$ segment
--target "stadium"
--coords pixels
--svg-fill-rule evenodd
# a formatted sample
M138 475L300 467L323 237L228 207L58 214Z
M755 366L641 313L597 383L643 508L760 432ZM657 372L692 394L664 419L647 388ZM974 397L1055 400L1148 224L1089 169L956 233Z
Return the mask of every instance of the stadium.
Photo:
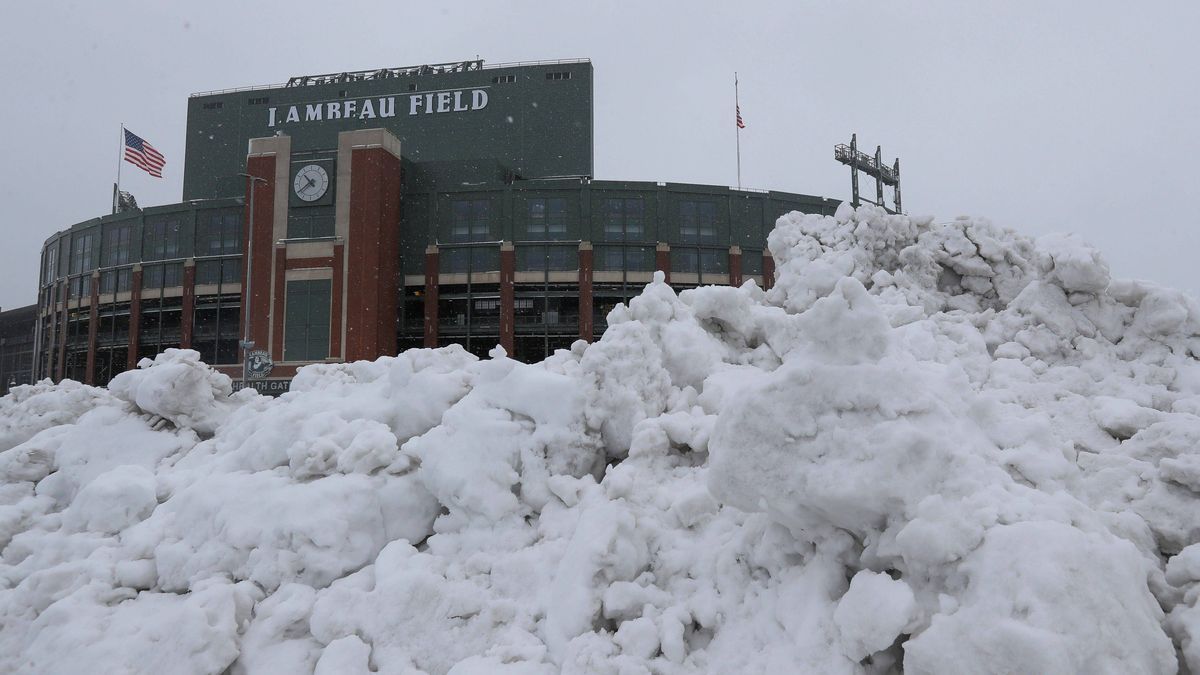
M407 349L457 344L482 357L498 344L518 360L535 361L580 339L591 341L602 335L609 310L636 294L660 269L676 289L712 284L773 283L774 267L764 242L778 216L789 211L833 214L840 200L800 194L705 185L599 180L593 177L593 66L587 59L490 65L473 61L292 78L284 84L192 94L188 101L182 202L140 209L129 208L73 225L47 238L42 251L39 292L25 364L20 381L67 378L98 385L169 347L195 348L205 361L267 393L284 392L299 366L373 358Z

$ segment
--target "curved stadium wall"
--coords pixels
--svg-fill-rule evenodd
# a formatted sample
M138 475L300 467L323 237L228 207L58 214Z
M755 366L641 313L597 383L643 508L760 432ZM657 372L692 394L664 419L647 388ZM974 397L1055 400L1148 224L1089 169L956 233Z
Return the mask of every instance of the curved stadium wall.
M399 224L399 263L396 350L457 343L480 356L502 342L502 325L512 325L509 352L520 360L535 361L581 338L591 340L603 333L607 312L639 292L657 268L663 270L676 289L705 284L738 284L749 278L768 288L773 280L773 264L763 245L776 217L791 210L831 214L839 202L825 198L778 192L759 192L712 186L570 179L525 181L493 188L472 187L404 195ZM43 246L38 318L38 377L68 378L99 384L168 347L196 348L208 364L239 364L244 206L241 199L195 201L87 220L50 237ZM502 298L501 279L508 272L512 277L512 301ZM371 264L350 259L348 265Z

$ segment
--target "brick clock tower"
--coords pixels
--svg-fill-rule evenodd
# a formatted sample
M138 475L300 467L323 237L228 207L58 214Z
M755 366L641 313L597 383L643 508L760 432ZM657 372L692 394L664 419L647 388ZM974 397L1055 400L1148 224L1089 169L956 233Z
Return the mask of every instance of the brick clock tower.
M263 180L247 179L245 227L242 296L242 330L249 321L253 351L266 351L274 365L266 376L253 384L262 391L283 392L299 367L318 362L347 362L396 353L398 258L401 183L399 139L383 128L339 132L336 152L293 152L290 136L251 139L245 173ZM242 376L240 368L227 372L237 380ZM253 219L249 212L253 188ZM253 294L247 303L246 286Z

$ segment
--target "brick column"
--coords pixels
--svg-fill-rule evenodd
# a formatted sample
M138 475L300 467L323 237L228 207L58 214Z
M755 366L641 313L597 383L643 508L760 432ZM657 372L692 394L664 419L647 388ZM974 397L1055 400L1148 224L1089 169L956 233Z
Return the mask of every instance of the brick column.
M131 290L129 324L129 334L126 370L133 370L137 365L140 337L140 321L141 299L143 279L143 272L141 264L136 264L132 267L131 278Z
M87 352L84 383L90 385L95 385L95 364L98 324L99 271L93 271L90 280L90 295Z
M193 341L195 301L195 286L196 270L194 258L189 258L184 262L183 273L181 329L180 349L191 349Z
M395 353L398 292L398 225L400 221L400 158L386 147L354 147L356 135L352 132L339 134L339 154L350 145L350 185L340 187L349 190L347 252L346 361L372 359Z
M267 294L271 299L270 320L262 322L265 328L269 323L269 354L272 360L276 362L283 361L284 325L286 286L286 244L277 244L274 249L274 295ZM256 349L263 349L267 344L267 330L263 330L264 336L264 342L256 342ZM260 307L254 311L258 313L266 314Z
M769 289L774 286L775 272L775 266L773 258L769 252L764 249L762 266L763 274L763 289Z
M266 180L266 184L246 178L246 190L243 245L243 265L241 319L240 328L244 329L249 321L250 337L258 349L269 349L269 324L271 293L274 234L276 155L260 155L247 158L247 173ZM254 275L249 285L252 296L247 303L247 272ZM250 190L254 190L254 214L250 213ZM253 232L250 226L253 219Z
M424 323L424 348L436 348L438 344L438 287L439 253L437 245L428 245L425 252Z
M58 360L56 366L56 373L55 380L61 382L65 374L66 345L68 329L68 324L69 284L67 280L64 280L61 291L62 305L62 309L60 315L60 323L58 351Z
M515 295L515 250L512 242L505 241L501 243L500 256L500 344L511 358L514 353Z
M591 242L580 242L579 249L579 271L578 275L579 291L579 337L589 343L593 341L594 331L593 313L594 305L593 283L594 251Z
M343 278L345 270L344 260L345 246L341 243L336 243L333 248L331 296L330 356L345 360L344 346L342 342L343 310L343 300L345 285Z
M736 287L740 286L743 282L741 255L741 251L740 247L735 245L730 247L729 252L729 260L728 264L729 270L729 281L730 285Z
M47 290L50 300L45 319L39 317L39 321L48 319L49 334L46 338L44 345L38 345L45 348L45 368L38 374L42 377L54 378L55 362L54 355L57 342L59 327L57 321L57 303L62 300L56 283Z
M664 242L658 242L656 247L655 258L655 269L664 272L666 283L670 283L671 279L670 260L670 245Z

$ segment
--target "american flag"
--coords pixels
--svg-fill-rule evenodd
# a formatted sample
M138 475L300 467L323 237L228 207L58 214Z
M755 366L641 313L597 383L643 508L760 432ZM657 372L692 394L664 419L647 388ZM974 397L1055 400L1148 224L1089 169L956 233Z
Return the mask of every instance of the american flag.
M744 129L745 125L740 112L740 105L735 106L736 110L736 121L738 129Z
M145 140L128 130L124 130L125 144L124 159L146 171L151 175L158 178L162 178L162 169L165 165L165 157Z

